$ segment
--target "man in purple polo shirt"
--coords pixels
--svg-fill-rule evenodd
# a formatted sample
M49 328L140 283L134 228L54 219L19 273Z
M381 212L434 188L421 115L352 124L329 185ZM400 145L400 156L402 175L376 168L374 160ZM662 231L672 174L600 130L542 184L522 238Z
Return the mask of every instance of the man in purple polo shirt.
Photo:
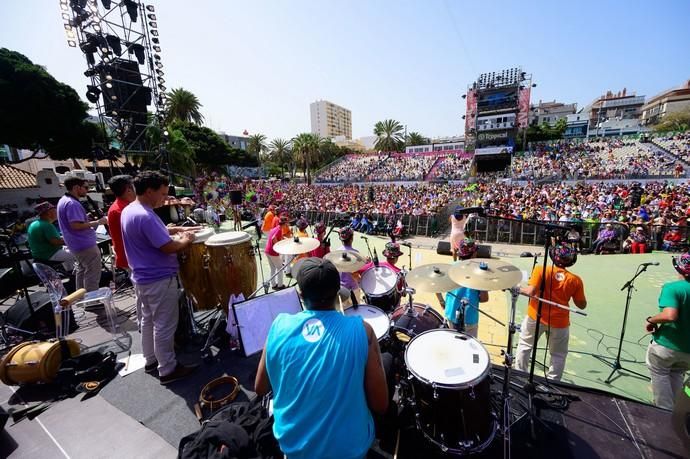
M122 210L121 219L121 227L126 256L132 273L131 277L133 282L137 299L141 304L141 329L143 354L146 360L145 369L146 373L154 373L157 368L160 378L160 383L165 385L189 375L197 366L183 366L177 360L174 348L174 337L179 318L177 273L179 267L176 253L188 247L194 240L194 231L199 228L166 227L154 211L155 207L160 207L168 196L168 178L156 171L143 171L133 181L137 199Z
M88 186L86 181L77 177L70 177L63 182L67 192L59 201L57 206L58 222L65 244L76 259L75 268L75 281L77 289L84 288L88 291L93 291L99 288L101 272L101 253L97 245L95 228L106 223L106 217L91 222L79 200L88 194Z

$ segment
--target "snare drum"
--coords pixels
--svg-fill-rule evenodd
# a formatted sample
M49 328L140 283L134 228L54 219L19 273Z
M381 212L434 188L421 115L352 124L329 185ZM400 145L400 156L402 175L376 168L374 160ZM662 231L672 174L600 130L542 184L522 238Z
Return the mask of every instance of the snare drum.
M213 291L223 308L227 310L230 295L242 293L246 299L256 290L257 280L257 266L251 241L251 237L248 233L239 231L233 231L216 234L210 237L205 243L209 258L209 274Z
M369 305L360 305L357 307L352 307L345 310L343 315L350 316L359 316L372 327L379 343L382 344L388 337L390 326L390 320L384 311L377 307Z
M417 426L428 440L445 452L464 455L480 452L488 446L495 436L497 427L496 416L492 411L490 400L490 360L488 351L479 341L465 334L446 329L438 329L421 333L410 341L405 352L405 364L409 372L416 412Z
M401 296L401 292L398 285L399 281L399 275L392 269L386 266L380 266L371 268L364 272L361 277L360 286L364 294L367 304L376 306L387 312L391 311L398 305Z
M431 306L418 303L413 303L411 313L408 304L398 306L393 312L391 317L392 327L392 335L398 343L406 344L414 337L426 331L443 327L444 323L443 317L436 311Z
M195 239L193 243L178 254L178 258L180 266L179 271L179 276L186 293L191 298L196 310L206 310L215 308L218 302L212 288L210 288L211 282L209 274L208 258L205 243L214 233L214 229L208 228L195 232Z

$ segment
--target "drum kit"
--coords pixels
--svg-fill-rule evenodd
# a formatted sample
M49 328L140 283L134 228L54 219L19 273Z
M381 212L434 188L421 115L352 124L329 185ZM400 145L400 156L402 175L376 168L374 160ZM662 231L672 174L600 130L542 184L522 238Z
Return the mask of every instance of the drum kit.
M513 362L513 334L520 329L515 323L515 312L522 272L516 267L501 260L487 259L470 259L452 264L429 264L391 274L393 270L383 265L371 268L362 274L360 285L367 303L345 309L344 314L350 316L357 315L372 326L383 352L390 352L393 356L399 403L411 409L417 429L429 443L444 453L461 456L479 453L486 449L499 434L504 440L504 447L509 452L510 412L510 373ZM461 287L483 291L509 290L512 299L508 338L504 358L503 388L500 396L503 408L502 413L497 413L492 402L491 379L491 360L486 348L480 341L464 332L464 314L460 315L458 330L448 328L442 316L429 305L414 302L414 295L419 292L440 294L450 292ZM366 260L357 253L336 250L327 256L341 272L355 272L362 269ZM471 306L461 300L461 310ZM403 295L408 296L404 304L398 304ZM485 315L502 325L503 323L480 310Z

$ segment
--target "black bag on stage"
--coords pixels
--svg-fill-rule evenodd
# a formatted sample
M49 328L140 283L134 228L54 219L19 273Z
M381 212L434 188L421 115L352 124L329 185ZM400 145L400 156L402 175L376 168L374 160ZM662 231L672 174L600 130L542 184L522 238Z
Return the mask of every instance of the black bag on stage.
M200 430L181 439L178 450L178 459L189 459L282 458L283 455L272 433L273 420L261 403L261 397L250 402L235 402L223 408L202 425Z
M64 390L74 391L80 383L102 381L112 377L117 365L117 360L116 356L113 352L109 351L105 353L94 351L70 358L63 361L57 375L56 381Z

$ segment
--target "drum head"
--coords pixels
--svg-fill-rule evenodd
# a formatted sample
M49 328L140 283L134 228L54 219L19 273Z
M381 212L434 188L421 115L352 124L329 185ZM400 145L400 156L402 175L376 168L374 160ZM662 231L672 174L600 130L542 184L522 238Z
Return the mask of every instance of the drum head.
M195 232L195 237L194 244L205 243L210 237L214 235L215 231L211 228L206 228Z
M382 339L388 333L390 326L390 321L386 313L382 310L374 306L368 305L360 305L356 308L352 307L344 311L345 316L361 316L363 320L371 326L378 340Z
M425 332L417 336L410 341L405 352L405 363L409 371L417 378L427 383L449 388L461 388L474 385L485 378L490 369L490 359L486 348L477 340L467 335L452 330L434 329Z
M382 295L388 292L395 287L398 281L398 277L397 273L388 267L383 266L368 269L362 274L360 286L364 292L370 295Z
M240 231L231 231L217 234L209 237L205 244L208 246L217 246L234 245L242 243L251 240L251 237L248 233Z

